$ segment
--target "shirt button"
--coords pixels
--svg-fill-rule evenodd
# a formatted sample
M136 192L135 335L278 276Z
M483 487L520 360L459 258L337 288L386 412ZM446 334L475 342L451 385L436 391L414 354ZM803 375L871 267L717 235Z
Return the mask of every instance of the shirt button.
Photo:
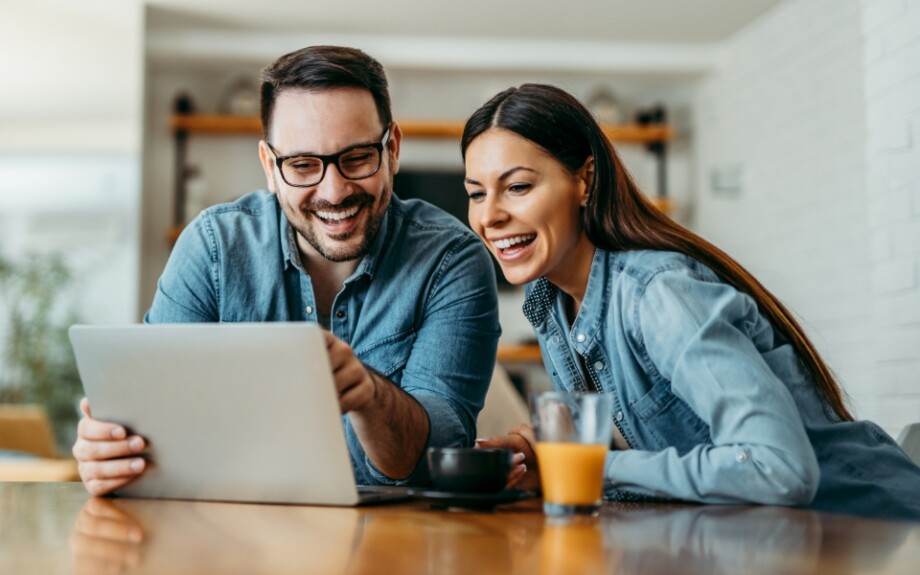
M596 371L601 371L604 369L605 365L602 361L599 361L595 362L594 367Z
M336 313L336 317L340 319L344 318L345 316L345 311L341 309L339 309Z
M586 336L584 334L580 333L576 335L576 341L580 343L585 341L586 340Z
M313 313L313 309L312 306L306 306L305 308L305 312L308 314L312 314Z
M735 458L737 462L742 463L743 463L747 461L749 456L748 455L746 451L741 451L737 453Z
M622 411L617 411L615 415L616 421L620 422L624 419L624 415Z

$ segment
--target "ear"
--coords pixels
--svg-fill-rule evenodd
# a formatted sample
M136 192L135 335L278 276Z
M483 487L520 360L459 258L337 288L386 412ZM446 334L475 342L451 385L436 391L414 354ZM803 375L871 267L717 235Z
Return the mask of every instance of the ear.
M591 190L593 189L595 174L595 162L593 156L589 156L585 162L575 175L579 180L579 204L584 207L588 203Z
M275 187L275 181L274 173L275 165L274 156L268 148L266 143L264 140L260 140L259 145L259 156L265 175L267 183L267 189L273 194L277 195L278 191Z
M399 167L399 154L401 145L402 133L400 128L397 122L393 120L392 124L390 136L387 143L387 150L389 151L390 165L390 169L392 174L398 173Z

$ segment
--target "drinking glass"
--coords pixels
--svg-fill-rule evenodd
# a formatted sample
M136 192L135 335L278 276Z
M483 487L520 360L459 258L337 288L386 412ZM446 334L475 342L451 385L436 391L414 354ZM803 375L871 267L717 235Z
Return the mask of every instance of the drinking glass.
M531 417L536 440L536 454L544 500L544 513L550 516L597 515L602 501L604 464L612 433L611 396L607 394L553 391L531 393Z

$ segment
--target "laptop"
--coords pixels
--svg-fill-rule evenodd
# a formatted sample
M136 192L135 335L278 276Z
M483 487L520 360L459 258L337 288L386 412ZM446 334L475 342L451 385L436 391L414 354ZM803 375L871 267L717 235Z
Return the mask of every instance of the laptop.
M148 466L142 477L115 493L129 497L349 506L409 498L406 488L362 487L356 485L322 330L313 323L105 325L73 325L69 333L82 383L95 418L119 423L146 438Z

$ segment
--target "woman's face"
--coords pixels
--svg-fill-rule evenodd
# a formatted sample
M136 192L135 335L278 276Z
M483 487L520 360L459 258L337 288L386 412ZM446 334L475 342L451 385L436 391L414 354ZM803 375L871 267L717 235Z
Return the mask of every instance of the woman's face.
M537 145L511 131L499 128L491 128L474 139L467 148L465 185L469 196L469 223L498 261L506 278L513 284L522 284L544 276L557 285L562 285L576 279L579 270L589 269L593 250L582 228L580 211L587 196L593 165L590 160L576 173L572 173L562 164Z

